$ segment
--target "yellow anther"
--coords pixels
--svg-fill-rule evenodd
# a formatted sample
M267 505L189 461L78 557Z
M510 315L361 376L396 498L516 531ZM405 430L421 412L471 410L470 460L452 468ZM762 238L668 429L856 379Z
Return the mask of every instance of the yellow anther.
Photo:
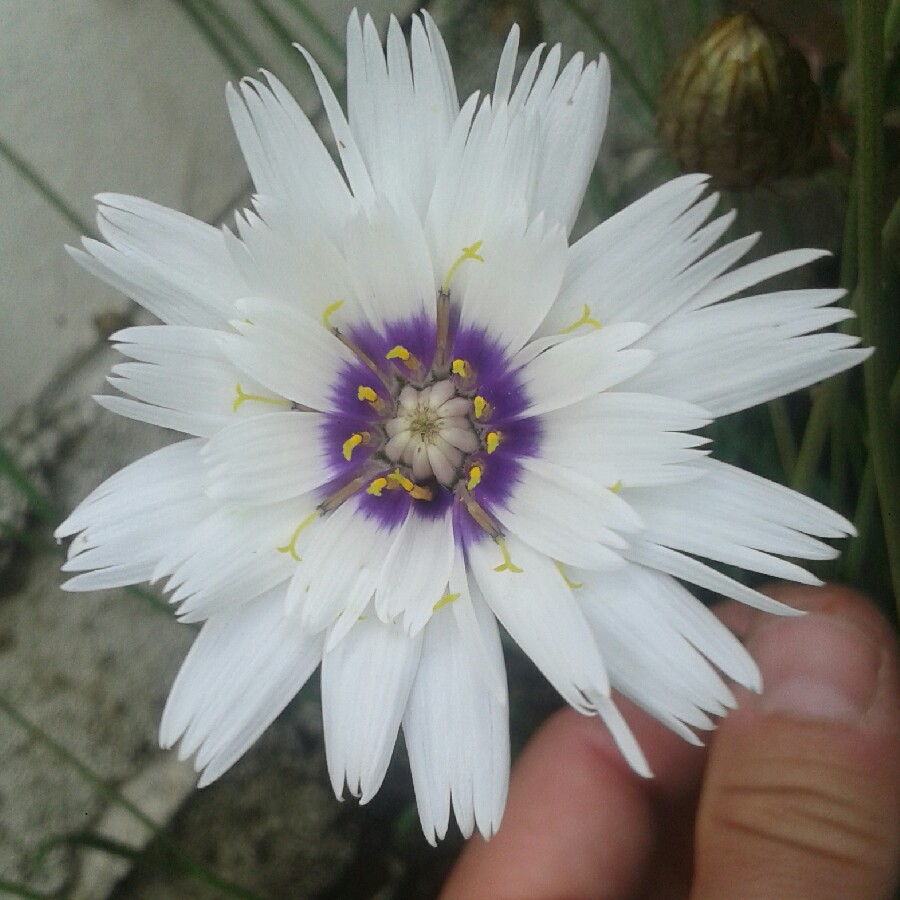
M494 430L496 431L490 431L486 436L486 445L488 454L493 454L500 444L501 440L501 432Z
M411 355L410 351L401 345L397 345L386 354L386 359L402 359L404 362L409 360Z
M409 371L413 371L420 368L419 360L405 347L401 345L395 345L386 355L386 359L390 360L397 359L401 360Z
M374 496L379 497L381 496L383 491L388 485L387 479L383 477L380 477L373 480L369 485L366 490L367 493Z
M581 317L571 325L561 330L560 334L568 334L585 325L598 329L602 327L601 323L590 316L590 309L588 305L584 304L583 309L583 313Z
M467 484L467 489L471 491L480 484L483 471L482 467L476 463L471 466L469 470L469 478Z
M464 247L461 254L450 267L441 286L441 292L447 294L451 281L460 265L467 260L484 262L484 258L477 252L483 244L483 240L480 240L468 247Z
M452 603L461 596L459 593L445 593L441 599L434 604L433 608L433 612L436 612L442 608Z
M470 378L472 371L471 367L467 361L458 357L452 361L451 369L452 373L463 378Z
M343 442L342 451L345 460L350 461L354 449L361 444L368 443L369 435L366 431L359 433L353 433L348 439Z
M378 394L370 387L361 384L358 388L357 394L358 400L373 403L377 402L379 399Z
M417 484L404 475L398 469L391 473L387 477L388 481L387 488L391 489L398 486L403 488L414 500L431 500L434 494L430 488Z
M326 307L322 314L323 325L329 330L333 330L334 326L331 325L330 320L331 315L339 309L343 304L345 300L339 300Z
M415 487L415 485L409 478L405 476L398 469L388 475L388 480L393 484L401 487L408 492L411 492Z
M509 552L504 539L498 536L495 540L502 553L503 561L500 565L494 568L494 571L499 572L508 571L512 573L523 573L522 569L514 564L511 560Z
M289 408L291 405L291 401L285 399L249 394L243 391L240 383L235 384L236 397L233 403L233 412L236 412L245 401L254 401Z
M609 489L612 493L618 493L621 491L623 484L621 480L617 480Z
M562 563L558 561L554 561L554 563L568 587L573 590L577 590L583 587L583 583L577 583L570 579Z
M490 413L491 409L490 405L483 396L478 395L473 398L473 404L476 418L481 419Z
M298 554L296 550L296 542L301 532L320 514L320 510L315 510L299 523L287 544L276 548L277 552L282 553L289 553L295 561L301 562L302 558Z

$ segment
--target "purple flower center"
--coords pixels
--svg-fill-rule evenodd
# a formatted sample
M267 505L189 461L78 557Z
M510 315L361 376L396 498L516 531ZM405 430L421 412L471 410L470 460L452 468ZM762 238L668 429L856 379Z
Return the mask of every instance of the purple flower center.
M357 327L345 334L334 332L357 358L342 370L333 391L335 412L329 416L322 437L332 475L321 508L326 512L356 494L364 514L391 528L403 523L410 510L425 517L441 516L452 508L460 538L501 534L492 510L507 501L520 475L520 457L536 455L540 437L539 421L524 414L528 401L520 378L500 344L483 329L459 325L457 312L448 306L442 323L440 310L437 324L424 316L388 324L381 333L369 327Z

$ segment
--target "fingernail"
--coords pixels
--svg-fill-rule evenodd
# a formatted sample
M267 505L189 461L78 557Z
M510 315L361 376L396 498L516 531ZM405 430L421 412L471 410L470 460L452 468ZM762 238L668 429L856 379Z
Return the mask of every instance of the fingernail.
M760 630L748 646L764 674L764 688L759 704L762 710L813 720L855 723L868 711L874 701L881 658L881 648L857 628L826 615L812 614L801 619L782 620Z

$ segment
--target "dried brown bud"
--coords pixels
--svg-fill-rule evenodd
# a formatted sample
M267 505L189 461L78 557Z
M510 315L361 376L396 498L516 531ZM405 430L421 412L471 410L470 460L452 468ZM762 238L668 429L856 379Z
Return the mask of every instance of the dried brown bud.
M747 187L810 168L820 136L818 93L805 58L778 32L751 13L737 13L716 22L692 43L677 63L662 90L657 117L658 137L684 170L710 173L719 185L729 188Z

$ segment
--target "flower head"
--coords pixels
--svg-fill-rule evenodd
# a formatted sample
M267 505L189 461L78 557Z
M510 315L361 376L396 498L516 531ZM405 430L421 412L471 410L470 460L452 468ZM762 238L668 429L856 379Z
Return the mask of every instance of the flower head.
M401 724L404 730L423 829L431 841L446 834L451 805L462 831L491 834L501 822L509 765L506 678L497 620L571 705L605 721L632 767L648 775L647 763L610 695L613 686L690 741L735 702L726 680L759 690L758 669L741 645L680 583L693 583L776 613L792 611L729 578L698 557L804 582L816 580L781 554L816 560L834 555L820 539L850 533L849 523L811 500L710 458L695 430L714 418L812 383L864 359L853 338L820 330L850 315L834 306L839 290L778 291L733 301L732 296L821 254L795 250L735 268L754 237L711 249L732 221L729 214L705 224L716 202L697 175L668 183L570 245L569 236L601 140L609 91L608 65L576 56L560 71L560 47L533 52L513 88L519 33L512 29L491 95L459 106L445 48L430 17L414 17L409 45L392 19L384 48L371 21L351 16L348 31L348 119L315 62L307 55L325 106L340 167L283 86L269 74L228 89L229 109L258 193L232 233L132 197L100 196L101 242L88 240L74 255L88 270L130 294L165 324L121 330L113 340L129 361L115 366L110 381L123 395L98 398L107 409L190 436L134 463L97 488L57 530L70 544L67 589L88 590L162 579L182 620L204 624L176 680L162 719L161 742L194 759L204 784L218 778L249 748L320 664L326 749L332 785L367 800L379 789Z

